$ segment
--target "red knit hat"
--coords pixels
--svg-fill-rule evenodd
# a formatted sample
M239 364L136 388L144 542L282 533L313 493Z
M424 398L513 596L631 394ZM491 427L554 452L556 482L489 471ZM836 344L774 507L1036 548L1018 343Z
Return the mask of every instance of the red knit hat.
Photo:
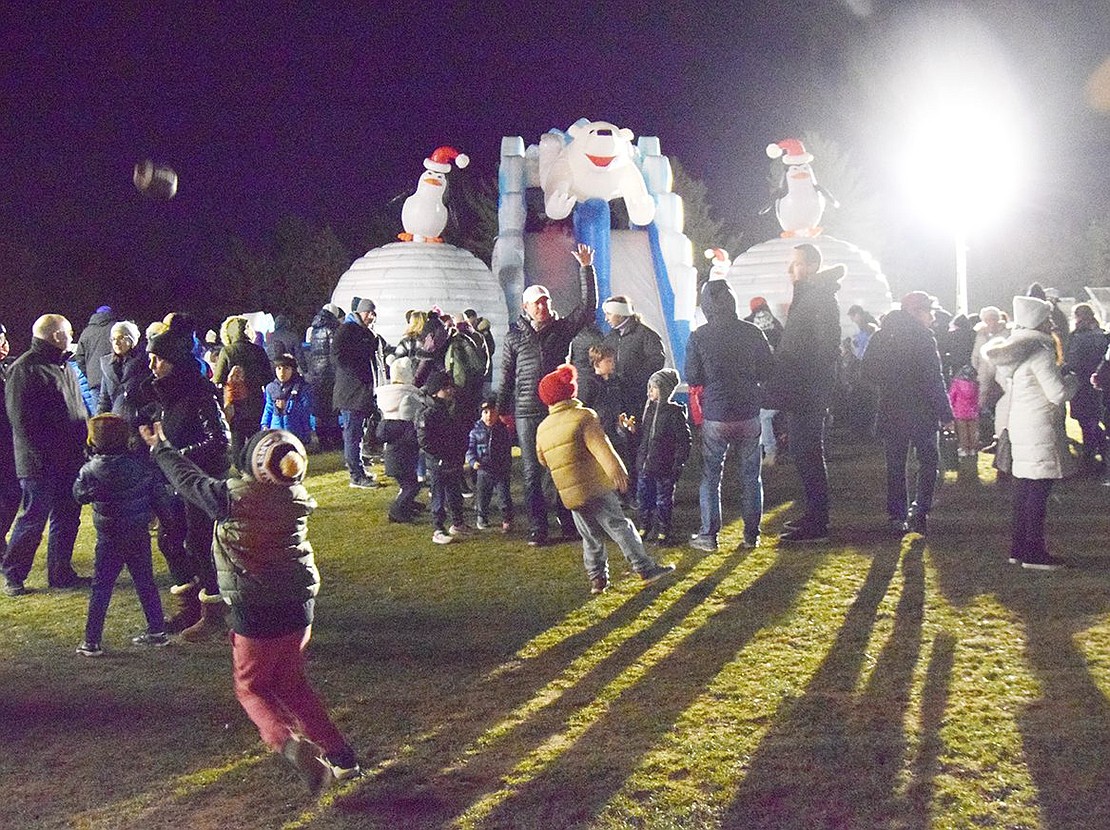
M760 296L756 296L751 299L749 305L751 313L754 313L763 307L768 305L766 299Z
M559 402L576 397L578 390L576 367L570 364L561 364L552 372L543 377L538 386L538 395L542 402L549 407Z

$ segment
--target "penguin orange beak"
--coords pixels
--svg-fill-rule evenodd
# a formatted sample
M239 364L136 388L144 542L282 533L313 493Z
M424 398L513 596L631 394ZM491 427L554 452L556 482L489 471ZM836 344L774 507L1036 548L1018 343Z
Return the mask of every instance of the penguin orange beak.
M429 178L422 179L424 183L429 185L438 187L442 187L443 183L438 179L429 177Z
M602 167L606 167L614 160L615 156L609 156L605 157L599 156L587 155L587 157L595 166Z
M789 177L793 179L804 180L810 179L810 174L803 172L795 172L789 174Z

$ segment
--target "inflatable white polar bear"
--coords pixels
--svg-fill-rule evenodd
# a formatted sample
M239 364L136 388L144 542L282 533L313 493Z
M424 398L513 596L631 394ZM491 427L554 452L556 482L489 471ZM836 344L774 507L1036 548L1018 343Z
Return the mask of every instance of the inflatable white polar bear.
M647 226L655 217L655 203L647 188L642 173L634 161L633 132L608 122L580 119L566 131L569 139L555 130L541 137L539 152L539 182L545 196L545 214L553 220L567 217L577 202L597 198L607 201L623 197L631 223Z

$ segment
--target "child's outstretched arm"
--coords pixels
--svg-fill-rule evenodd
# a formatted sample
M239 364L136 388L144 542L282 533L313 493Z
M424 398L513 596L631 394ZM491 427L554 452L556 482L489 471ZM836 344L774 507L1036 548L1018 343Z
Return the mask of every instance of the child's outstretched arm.
M139 431L144 441L151 449L153 458L163 472L170 484L179 495L203 510L210 516L218 520L226 518L230 515L230 497L226 481L211 477L167 442L160 422L155 422L152 427L140 424Z

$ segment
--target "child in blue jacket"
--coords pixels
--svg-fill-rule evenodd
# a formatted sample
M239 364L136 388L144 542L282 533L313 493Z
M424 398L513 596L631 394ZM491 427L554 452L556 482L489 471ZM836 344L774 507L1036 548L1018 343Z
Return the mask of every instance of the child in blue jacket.
M265 405L260 425L261 429L283 429L293 433L307 446L310 442L313 427L311 389L299 372L295 358L289 354L282 354L273 361L275 377L265 388Z
M101 640L106 615L116 581L125 565L130 573L147 621L147 632L131 638L133 644L143 646L166 646L168 642L159 593L154 580L149 525L159 499L164 498L165 488L158 481L153 466L129 450L130 424L118 415L107 413L92 417L88 423L88 442L95 455L83 466L72 489L77 503L93 505L93 520L97 533L92 584L84 638L76 653L88 657L102 656Z
M496 490L501 504L502 518L502 532L508 532L511 528L514 510L510 489L512 437L507 427L500 421L496 400L486 400L481 407L481 416L470 431L466 461L467 468L475 470L477 477L477 529L482 530L489 528L488 517L492 494Z

